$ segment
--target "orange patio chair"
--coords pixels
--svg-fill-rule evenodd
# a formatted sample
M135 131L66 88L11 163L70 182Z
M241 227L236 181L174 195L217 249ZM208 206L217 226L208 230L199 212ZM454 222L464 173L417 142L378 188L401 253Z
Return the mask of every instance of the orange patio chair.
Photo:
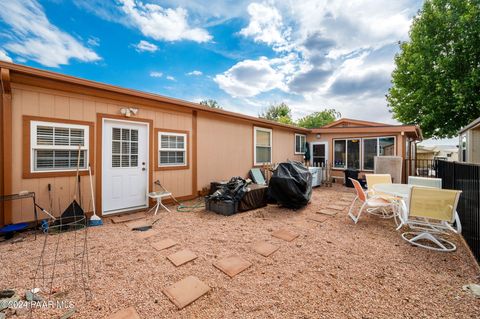
M350 179L353 184L356 191L356 196L351 205L349 211L348 216L353 220L356 225L363 211L367 209L368 214L369 213L377 209L385 210L385 216L387 213L385 209L391 206L391 202L385 199L380 196L376 196L376 195L368 197L358 181L354 179L350 178ZM363 203L357 215L355 216L352 211L358 199L362 203Z

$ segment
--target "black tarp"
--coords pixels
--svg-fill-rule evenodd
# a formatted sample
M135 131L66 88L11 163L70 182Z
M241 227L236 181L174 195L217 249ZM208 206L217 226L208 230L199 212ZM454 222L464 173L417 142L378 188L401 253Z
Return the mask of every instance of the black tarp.
M268 196L273 199L282 206L295 209L307 205L310 199L312 191L312 176L308 169L304 165L299 162L289 161L290 162L280 163L274 171L270 180L268 190Z

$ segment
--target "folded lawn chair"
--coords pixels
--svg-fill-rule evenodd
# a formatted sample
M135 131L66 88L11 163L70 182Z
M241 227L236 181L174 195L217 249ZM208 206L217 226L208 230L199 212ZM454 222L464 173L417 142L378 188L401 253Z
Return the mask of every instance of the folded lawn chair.
M430 178L414 176L409 176L408 179L408 184L411 185L421 186L432 187L440 189L442 188L442 179L440 178Z
M350 207L348 215L353 220L356 225L364 209L366 208L368 213L370 213L376 209L385 210L384 214L387 214L386 208L392 205L388 200L386 200L379 196L375 196L367 197L367 196L360 184L357 180L350 178L350 179L353 184L357 194ZM352 212L354 206L357 200L363 203L356 217Z
M402 224L407 226L412 230L402 234L402 238L414 245L428 249L447 252L456 250L456 245L442 237L450 232L457 234L461 234L461 224L456 209L461 191L451 190L446 190L413 186L411 190L407 214L402 218ZM452 226L455 222L455 228Z

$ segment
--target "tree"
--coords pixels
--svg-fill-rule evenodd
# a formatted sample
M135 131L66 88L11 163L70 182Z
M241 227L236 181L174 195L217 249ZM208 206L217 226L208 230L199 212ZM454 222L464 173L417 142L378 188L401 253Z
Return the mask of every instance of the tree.
M271 104L267 109L260 114L259 115L260 118L262 118L274 121L285 124L289 124L294 125L291 114L291 110L289 106L283 102L282 103L275 105L276 104Z
M298 120L298 126L311 129L312 128L318 128L322 126L326 125L334 121L341 116L341 113L336 111L335 109L325 109L325 110L313 113L302 118Z
M392 86L387 95L387 100L394 118L405 124L418 124L422 129L424 137L428 138L432 137L441 138L455 136L460 128L480 116L480 6L478 0L427 0L424 4L422 9L414 19L410 31L410 41L400 44L400 53L396 55L395 60L396 67L392 74Z
M219 109L223 109L216 100L212 99L207 99L209 100L201 100L199 104L212 108Z

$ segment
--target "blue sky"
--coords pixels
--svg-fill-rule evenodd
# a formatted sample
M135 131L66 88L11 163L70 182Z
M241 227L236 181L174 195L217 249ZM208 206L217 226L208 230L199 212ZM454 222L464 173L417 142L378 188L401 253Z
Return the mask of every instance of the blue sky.
M335 108L345 117L393 123L386 104L385 95L389 87L394 55L398 52L398 41L408 40L408 30L412 19L423 3L417 0L375 1L356 0L334 1L311 0L297 1L268 1L137 0L14 0L0 2L0 59L28 65L93 80L197 102L203 99L215 99L226 109L255 116L272 103L285 102L292 106L294 119L325 108Z

